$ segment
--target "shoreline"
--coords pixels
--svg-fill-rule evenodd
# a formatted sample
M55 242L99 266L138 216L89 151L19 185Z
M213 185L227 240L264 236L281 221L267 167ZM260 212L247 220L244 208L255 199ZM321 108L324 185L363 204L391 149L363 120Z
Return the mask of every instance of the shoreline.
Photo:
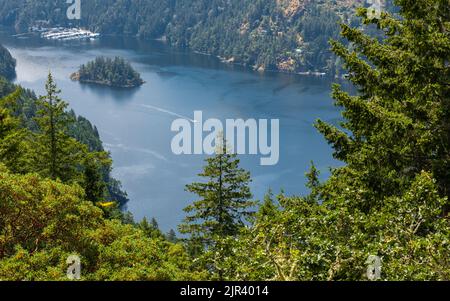
M119 37L130 38L134 38L139 41L156 41L160 43L166 44L171 47L175 49L181 49L186 50L192 53L204 56L213 57L219 60L222 64L240 66L250 71L262 74L267 73L276 73L298 75L307 77L322 78L330 80L331 79L339 79L332 75L325 72L307 71L289 71L278 69L266 69L262 70L257 68L256 69L249 65L242 62L237 61L225 58L217 54L211 53L202 52L188 47L183 47L172 45L167 39L162 37L156 38L143 38L138 35L114 34L101 34L102 35L97 39L101 40L101 36ZM16 34L12 36L36 33L37 32L29 31L25 33L21 33L16 31L12 28Z
M308 71L289 71L278 69L269 69L259 70L252 67L247 64L238 61L227 59L216 54L202 52L188 47L175 46L165 39L161 38L149 38L145 39L137 35L115 34L103 34L99 39L100 41L102 36L116 37L129 38L133 38L139 41L155 41L159 43L165 44L174 49L180 49L198 55L210 57L213 57L219 61L223 65L239 66L249 71L261 74L272 73L295 75L304 77L315 78L321 78L328 81L337 80L345 80L345 78L337 77L330 74L324 72ZM35 34L35 32L17 33L14 28L10 28L17 34L11 34L12 37L15 37L19 35L30 34ZM0 26L4 28L9 28L6 26ZM43 38L41 39L48 40Z

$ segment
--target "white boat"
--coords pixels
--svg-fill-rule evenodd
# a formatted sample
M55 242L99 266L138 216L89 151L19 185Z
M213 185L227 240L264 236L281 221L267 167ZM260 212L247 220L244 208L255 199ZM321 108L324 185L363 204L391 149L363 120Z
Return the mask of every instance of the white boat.
M41 33L41 37L46 39L53 40L67 41L74 40L94 40L99 38L101 34L92 32L88 30L81 29L75 28L52 28Z

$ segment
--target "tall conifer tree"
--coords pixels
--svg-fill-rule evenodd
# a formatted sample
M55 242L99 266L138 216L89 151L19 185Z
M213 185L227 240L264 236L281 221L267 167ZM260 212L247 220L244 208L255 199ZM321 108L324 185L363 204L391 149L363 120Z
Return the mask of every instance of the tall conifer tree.
M450 74L449 66L450 54L449 22L450 18L449 0L423 0L417 1L399 0L395 3L400 6L401 19L385 13L379 18L367 18L367 9L360 9L358 14L363 17L365 24L375 24L386 36L382 39L367 36L361 29L342 24L342 35L351 43L353 51L336 41L332 41L332 49L344 62L349 72L348 77L360 92L353 96L343 90L336 84L333 89L333 96L338 106L342 107L345 120L342 124L343 130L321 121L317 122L317 127L335 149L335 157L345 162L347 166L336 171L340 178L348 184L365 191L361 208L367 210L376 202L386 196L400 195L422 170L433 174L442 196L450 197Z
M180 226L180 233L191 235L191 244L198 247L202 246L208 255L204 256L209 269L213 270L219 280L223 280L222 272L217 266L229 252L223 243L227 238L236 236L244 225L245 219L253 214L251 208L255 203L249 199L252 197L249 186L251 180L250 173L239 167L239 160L236 154L229 153L225 139L220 136L216 140L222 141L217 147L216 155L206 159L207 164L199 176L206 179L206 182L198 182L186 186L187 191L198 195L200 199L184 209L188 215Z
M61 91L58 89L51 73L49 73L46 85L46 95L41 97L38 102L40 108L37 114L36 120L39 127L36 142L36 160L41 174L52 179L59 179L63 181L78 180L82 179L80 173L83 156L87 151L87 147L68 135L68 129L69 125L72 121L66 111L68 104L59 97Z

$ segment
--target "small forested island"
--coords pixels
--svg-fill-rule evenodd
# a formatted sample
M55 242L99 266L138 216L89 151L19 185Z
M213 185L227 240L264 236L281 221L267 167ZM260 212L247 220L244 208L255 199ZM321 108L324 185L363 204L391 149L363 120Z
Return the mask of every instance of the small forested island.
M92 83L114 87L123 88L130 88L137 87L143 84L144 82L141 78L140 74L134 70L130 63L120 57L111 58L101 57L97 57L96 59L86 64L81 65L79 71L74 73L70 77L70 79L84 83Z

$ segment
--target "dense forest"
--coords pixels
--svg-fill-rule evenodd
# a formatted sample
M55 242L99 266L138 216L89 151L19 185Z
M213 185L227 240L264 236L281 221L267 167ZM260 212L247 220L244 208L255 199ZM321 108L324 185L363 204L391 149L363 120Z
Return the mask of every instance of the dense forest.
M226 62L246 65L257 70L280 70L286 72L320 72L338 76L340 63L328 48L329 38L337 39L339 35L339 21L357 25L361 23L354 15L354 8L365 1L351 0L215 0L92 0L82 2L82 20L67 20L66 15L67 6L64 1L52 0L39 0L33 1L19 0L17 1L1 1L0 6L0 24L14 26L20 32L27 31L30 26L39 23L49 26L55 25L87 27L91 30L105 34L121 34L137 36L146 39L164 39L174 46L187 47L198 52L216 55ZM387 7L391 8L390 0Z
M113 203L105 201L101 167L111 165L105 152L92 149L69 134L71 118L50 73L46 85L47 94L36 99L32 129L22 120L30 108L20 100L31 92L15 87L0 100L0 280L66 280L66 258L73 253L81 257L83 280L369 280L373 255L381 259L381 271L378 280L450 280L450 85L450 34L450 11L447 1L395 0L400 9L400 18L384 12L379 18L367 18L367 8L358 9L358 14L366 26L373 25L385 34L385 38L372 38L361 29L341 24L341 34L352 46L335 39L330 48L343 62L350 80L358 90L354 96L337 85L333 85L333 97L337 106L341 107L344 120L338 127L319 120L314 124L334 150L334 157L344 163L342 167L332 169L331 176L322 182L314 163L307 173L309 193L303 196L274 195L270 190L264 200L254 201L250 192L251 174L240 167L238 155L228 153L225 139L215 155L207 158L199 181L185 186L197 198L185 209L186 217L178 230L186 236L178 240L173 233L162 234L155 220L136 223L129 215L117 211Z
M0 98L5 97L17 90L22 91L17 98L14 113L22 126L34 134L40 130L36 120L39 110L39 99L34 92L13 84L4 79L0 78ZM64 113L66 119L71 121L67 127L67 135L75 139L79 142L86 146L89 151L96 152L105 152L96 127L91 124L89 120L81 116L77 116L72 109ZM127 194L121 189L121 183L110 175L111 171L111 167L109 163L103 165L100 171L106 186L105 193L105 198L117 201L119 209L124 207L128 201ZM109 157L109 154L105 156Z
M0 45L0 77L8 78L9 79L14 78L16 73L15 72L16 62L7 49Z
M71 75L71 79L79 81L83 83L92 83L122 88L128 88L137 87L143 84L144 82L141 78L139 73L134 70L130 63L119 57L112 58L98 57L93 61L89 62L80 66L79 70Z

